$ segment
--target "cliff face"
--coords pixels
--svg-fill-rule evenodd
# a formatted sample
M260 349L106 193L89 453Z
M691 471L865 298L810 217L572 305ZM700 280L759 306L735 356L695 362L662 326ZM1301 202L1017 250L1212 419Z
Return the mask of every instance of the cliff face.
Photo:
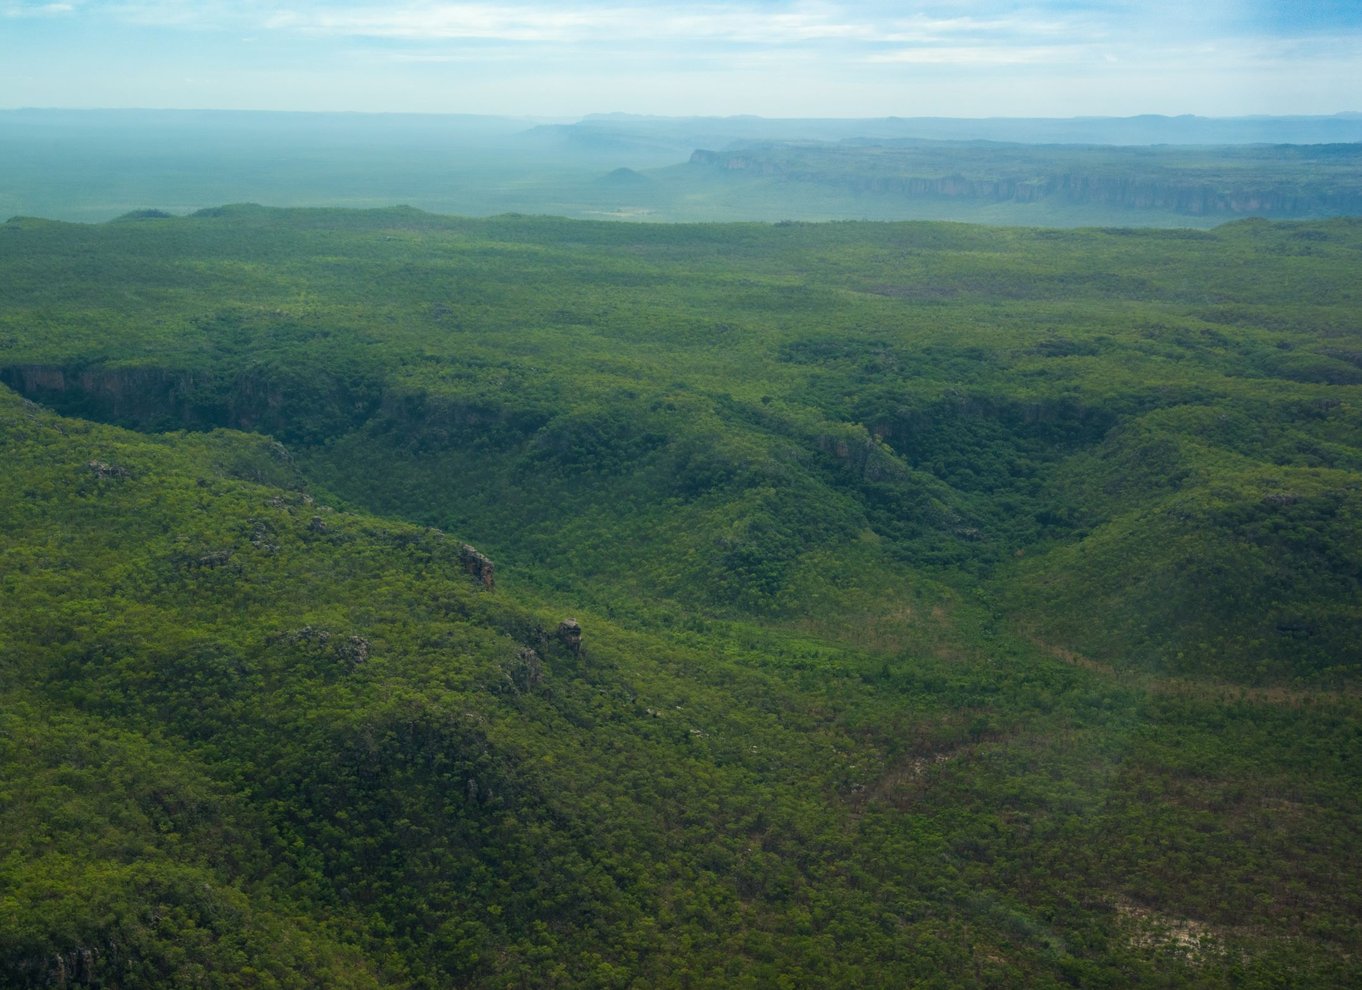
M195 396L198 385L192 372L152 367L105 368L99 367L82 368L53 365L18 365L0 368L0 381L30 398L60 407L75 403L102 412L98 418L122 422L164 418L190 425L229 425L215 421L222 418L222 412L202 408Z
M1362 186L1314 191L1266 182L1235 187L1198 180L1195 176L1159 178L1104 175L1068 170L1023 177L971 178L961 174L913 174L896 171L888 173L853 167L809 167L759 152L717 152L700 149L692 154L690 162L731 173L834 186L861 193L927 198L1029 203L1053 198L1069 204L1168 211L1193 216L1266 216L1289 217L1362 213Z
M307 378L257 368L228 376L182 369L147 366L20 364L0 367L0 382L33 400L67 414L149 431L180 429L203 430L221 427L268 433L286 440L314 440L339 428L364 422L378 406L378 390L369 384L345 382L323 373L310 372Z

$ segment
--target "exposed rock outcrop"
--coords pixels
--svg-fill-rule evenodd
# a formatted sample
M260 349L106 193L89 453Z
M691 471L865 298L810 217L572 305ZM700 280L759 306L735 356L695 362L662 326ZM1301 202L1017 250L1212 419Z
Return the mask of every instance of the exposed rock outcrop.
M460 562L465 572L480 581L484 588L491 590L494 586L494 564L487 556L468 544L461 544L460 549Z
M0 382L61 413L144 430L232 428L272 434L290 441L314 442L362 424L377 410L381 397L377 384L356 382L322 371L304 377L281 370L246 369L234 375L179 368L68 363L0 365Z
M870 482L903 480L909 474L906 466L887 448L879 437L873 437L861 429L839 436L824 434L817 438L816 443L819 450L831 456L851 472Z
M364 638L357 635L352 635L342 639L335 647L335 651L339 659L347 663L352 667L360 665L369 659L371 651L370 643Z
M97 951L87 947L79 947L54 956L48 975L48 985L59 987L95 985L98 975L96 971Z
M348 669L357 668L370 658L372 649L370 642L362 636L339 634L309 625L296 630L271 637L272 641L283 641L300 646L309 652L330 658Z
M129 471L124 467L97 460L92 460L86 465L95 476L102 479L106 478L125 479L131 476Z
M544 675L542 658L537 651L529 647L522 647L517 652L514 660L504 669L507 680L517 692L531 692L542 684Z
M565 618L558 626L557 635L559 640L567 650L575 656L580 656L582 652L582 629L576 618Z

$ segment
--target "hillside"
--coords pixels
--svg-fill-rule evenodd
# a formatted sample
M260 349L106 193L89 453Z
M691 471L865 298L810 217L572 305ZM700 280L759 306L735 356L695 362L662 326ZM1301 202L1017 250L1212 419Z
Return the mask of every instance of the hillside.
M1362 329L1356 280L1362 223L1235 223L1207 231L993 229L929 223L637 226L518 216L455 220L403 208L360 212L228 206L177 219L144 213L94 227L18 217L0 227L0 492L3 787L0 972L14 986L208 982L217 986L1276 985L1341 986L1357 980L1362 903L1342 877L1360 872Z

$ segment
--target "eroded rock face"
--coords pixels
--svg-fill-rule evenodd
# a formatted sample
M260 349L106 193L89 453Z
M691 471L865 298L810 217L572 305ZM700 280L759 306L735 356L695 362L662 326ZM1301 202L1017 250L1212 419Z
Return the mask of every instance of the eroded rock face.
M582 633L581 626L575 618L566 618L558 625L557 636L561 643L574 655L580 655L582 651Z
M515 660L506 674L514 687L520 691L532 691L542 683L544 674L542 659L535 649L528 647L523 647L518 650Z
M371 654L371 644L363 636L339 634L309 625L293 631L276 635L271 639L290 642L315 654L326 656L350 669L357 668L368 660Z
M98 478L109 478L124 479L130 477L130 472L124 467L97 460L91 460L86 467Z
M903 480L908 474L907 468L882 442L880 437L867 434L860 436L840 436L823 435L818 438L816 443L819 450L834 457L845 468L869 481Z
M335 648L338 658L352 666L358 666L369 659L371 648L370 643L363 637L356 635L351 635L343 639Z
M460 563L466 572L481 582L486 589L491 590L494 586L494 564L487 556L468 544L462 544L460 548Z
M48 974L48 985L58 987L93 985L97 979L96 964L99 955L94 949L82 947L54 955Z

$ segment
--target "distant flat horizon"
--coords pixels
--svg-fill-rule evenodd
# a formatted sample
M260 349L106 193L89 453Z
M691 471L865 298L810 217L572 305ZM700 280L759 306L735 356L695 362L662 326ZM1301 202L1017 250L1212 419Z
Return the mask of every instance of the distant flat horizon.
M0 107L0 114L47 113L123 113L181 115L204 114L237 115L288 115L432 118L518 121L536 123L584 123L592 121L682 122L689 121L830 121L849 122L872 121L1045 121L1248 121L1362 119L1362 109L1315 113L1168 114L1160 113L1041 115L1003 114L958 115L946 114L845 114L787 115L743 113L716 114L706 113L641 113L606 110L572 114L520 113L484 113L449 111L311 109L254 107L222 107L17 105Z
M1209 116L1152 114L1051 117L1000 116L976 117L883 115L870 117L636 114L611 110L563 117L544 114L512 115L391 111L320 111L287 109L26 107L0 110L0 147L8 144L12 153L31 145L35 134L61 135L64 142L96 153L91 141L103 134L124 145L140 132L180 144L195 140L220 143L233 155L248 153L250 146L265 141L278 148L313 145L369 147L377 140L430 150L441 146L528 151L527 137L545 148L571 145L574 154L592 150L604 156L595 164L652 167L685 159L697 148L722 148L734 142L882 140L978 141L1032 144L1154 145L1349 144L1362 142L1362 112L1344 111L1329 114ZM614 161L627 148L630 155Z

